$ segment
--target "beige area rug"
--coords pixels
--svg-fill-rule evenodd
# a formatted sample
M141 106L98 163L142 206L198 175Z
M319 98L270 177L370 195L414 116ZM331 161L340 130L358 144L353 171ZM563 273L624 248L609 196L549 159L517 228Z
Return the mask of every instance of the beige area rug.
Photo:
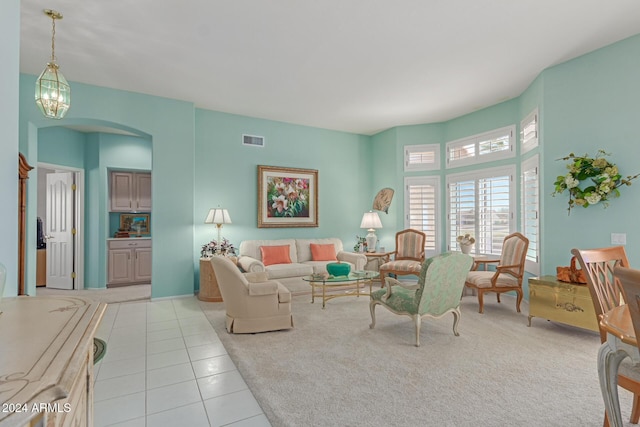
M420 348L414 347L414 328L408 317L394 315L378 306L376 329L369 329L370 317L367 297L334 299L323 310L318 302L311 304L308 296L297 296L293 300L294 330L244 335L228 334L224 328L224 304L200 303L230 355L273 426L595 426L602 426L604 410L597 375L596 360L600 337L595 333L534 318L532 327L527 327L527 306L523 303L523 313L516 313L514 300L506 296L499 305L492 296L486 299L484 315L477 312L477 298L470 296L463 297L459 338L452 334L452 314L438 320L423 319ZM628 420L632 395L620 389L623 418Z
M98 302L111 303L116 303L143 300L150 300L151 296L151 284L145 285L134 285L103 289L66 290L48 288L39 286L36 290L36 296L78 296L88 298Z

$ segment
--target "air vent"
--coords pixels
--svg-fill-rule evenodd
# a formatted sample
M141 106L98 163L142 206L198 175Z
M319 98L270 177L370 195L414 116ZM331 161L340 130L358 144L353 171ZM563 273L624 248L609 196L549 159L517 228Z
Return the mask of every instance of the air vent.
M259 147L263 147L265 142L265 138L263 136L259 136L243 134L243 145L255 146Z

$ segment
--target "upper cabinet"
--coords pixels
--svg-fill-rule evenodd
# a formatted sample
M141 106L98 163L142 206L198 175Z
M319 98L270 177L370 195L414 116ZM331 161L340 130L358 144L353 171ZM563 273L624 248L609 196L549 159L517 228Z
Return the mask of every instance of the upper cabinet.
M110 174L110 188L111 212L151 212L151 173L147 173L112 171Z

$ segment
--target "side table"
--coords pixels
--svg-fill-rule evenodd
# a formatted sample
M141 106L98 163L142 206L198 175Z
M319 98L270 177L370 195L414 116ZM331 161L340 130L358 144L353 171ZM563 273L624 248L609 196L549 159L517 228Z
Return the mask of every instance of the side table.
M222 302L223 300L218 284L212 264L208 258L200 258L200 287L198 295L199 300L207 302Z
M394 252L362 252L367 258L367 263L364 269L370 271L379 272L379 267L390 260L390 255ZM380 281L379 275L377 280Z

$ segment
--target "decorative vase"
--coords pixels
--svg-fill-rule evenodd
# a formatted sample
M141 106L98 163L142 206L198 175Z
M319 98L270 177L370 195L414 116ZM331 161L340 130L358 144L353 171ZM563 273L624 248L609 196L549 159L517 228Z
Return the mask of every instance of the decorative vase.
M471 252L472 246L473 245L467 245L461 244L459 245L462 253L464 254L468 254Z
M335 263L327 263L326 268L328 273L333 276L348 276L350 272L351 266L347 263L337 262Z

